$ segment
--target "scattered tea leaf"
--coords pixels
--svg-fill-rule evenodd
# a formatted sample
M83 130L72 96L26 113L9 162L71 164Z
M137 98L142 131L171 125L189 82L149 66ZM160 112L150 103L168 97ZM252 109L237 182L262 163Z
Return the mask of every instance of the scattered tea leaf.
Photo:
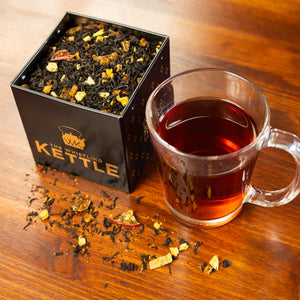
M230 260L224 259L222 263L222 267L224 268L229 267L231 266L231 262L229 261Z

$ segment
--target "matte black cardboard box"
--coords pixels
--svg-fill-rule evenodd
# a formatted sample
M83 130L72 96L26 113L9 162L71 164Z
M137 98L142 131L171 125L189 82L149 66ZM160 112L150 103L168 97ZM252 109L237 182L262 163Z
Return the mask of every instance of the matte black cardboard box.
M132 192L136 183L152 153L152 147L145 120L145 106L150 93L157 85L170 76L169 40L167 36L146 31L98 19L67 12L53 32L13 81L11 86L14 96L34 158L37 163L49 166L65 172L70 173L125 192ZM128 29L133 33L142 32L146 39L156 41L162 41L161 46L125 107L121 115L110 113L73 103L39 92L28 89L21 86L33 71L37 63L44 57L47 50L68 28L76 26L88 20L94 20Z

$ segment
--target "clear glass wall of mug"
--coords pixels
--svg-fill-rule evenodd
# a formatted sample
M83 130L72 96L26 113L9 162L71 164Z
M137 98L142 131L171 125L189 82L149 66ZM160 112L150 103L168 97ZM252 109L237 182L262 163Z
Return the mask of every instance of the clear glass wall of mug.
M300 191L300 142L298 137L290 133L271 128L269 107L263 93L252 83L243 77L225 70L217 69L195 69L177 75L168 79L158 86L149 97L146 109L146 119L154 147L159 159L159 166L164 194L166 202L175 216L185 223L196 226L216 227L228 223L240 212L244 203L248 202L267 207L272 207L282 205L294 199ZM296 171L293 181L286 188L275 191L264 191L252 185L251 180L257 157L260 150L267 147L277 147L290 153L296 161Z

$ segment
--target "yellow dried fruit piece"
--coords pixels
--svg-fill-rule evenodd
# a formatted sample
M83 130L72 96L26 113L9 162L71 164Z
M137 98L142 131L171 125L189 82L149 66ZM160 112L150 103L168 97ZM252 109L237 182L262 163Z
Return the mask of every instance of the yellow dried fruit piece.
M159 44L156 48L156 53L155 54L160 50L160 46Z
M128 51L130 47L130 42L128 41L122 41L121 43L122 47L125 52L129 52Z
M179 253L179 251L178 247L170 247L169 250L170 248L170 252L172 256L177 257Z
M80 56L78 52L76 52L73 57L75 59L80 59Z
M218 271L219 269L219 260L217 255L214 255L206 266L204 265L206 264L202 263L198 264L199 268L206 274L210 275L213 271L214 270Z
M99 61L100 65L106 65L113 61L114 60L118 57L118 54L115 52L113 52L113 53L101 56L98 56L94 54L92 57L95 62L95 60Z
M78 239L78 244L80 247L85 246L87 242L85 237L79 236Z
M68 97L69 99L73 97L74 97L77 92L78 88L78 86L74 85L73 85L69 93Z
M84 97L85 98L86 97L86 93L84 91L80 91L75 94L75 99L78 101L82 101Z
M209 262L209 266L210 264L216 271L219 270L219 260L217 255L216 255L214 256L213 256Z
M130 99L126 96L124 97L120 97L119 95L116 96L116 100L120 102L124 108L126 106L129 100Z
M140 58L135 61L140 62L144 61L144 59L142 57Z
M105 29L102 29L98 31L93 34L93 37L97 37L103 35L105 31L103 30Z
M211 198L212 194L212 190L210 186L209 186L207 191L207 195L209 199Z
M156 221L153 226L155 226L153 227L157 230L160 229L160 228L162 224L163 223L160 223Z
M64 99L68 99L69 93L71 89L72 88L64 87L61 92L60 97L60 98Z
M96 42L100 41L101 43L104 39L104 37L102 36L97 36L96 41Z
M68 39L70 41L74 41L74 36L69 36Z
M114 74L113 73L113 69L111 68L109 69L105 69L105 72L108 79L109 79L113 78Z
M45 87L44 85L43 92L43 93L48 94L49 94L52 88L52 85L46 85Z
M49 62L47 66L46 65L46 69L50 72L57 72L58 68L58 66L56 62Z
M134 215L134 214L133 210L129 210L116 217L114 217L110 216L109 219L110 220L115 223L122 226L122 225L132 227L139 226L140 224L136 219Z
M91 37L88 35L84 37L83 40L84 41L86 42L91 40Z
M122 65L121 64L117 64L116 67L116 72L118 72L122 70Z
M43 209L40 213L40 215L39 215L41 219L41 220L45 220L49 218L49 213L48 209Z
M171 253L168 253L167 255L159 257L155 259L150 261L149 264L150 270L164 266L171 263L173 261Z
M49 94L54 97L58 97L58 95L53 91Z
M188 250L189 249L189 245L186 243L182 243L181 245L180 243L179 250L179 251Z
M84 222L87 223L91 222L94 218L92 214L87 214L84 218Z
M105 98L109 96L111 94L108 92L99 92L99 96Z
M84 83L88 84L89 85L94 85L95 83L95 82L91 76L89 76Z
M121 90L114 90L112 93L112 95L116 95L120 94Z
M139 44L139 46L145 47L147 44L147 40L146 42L145 38L141 38L143 39L140 39Z

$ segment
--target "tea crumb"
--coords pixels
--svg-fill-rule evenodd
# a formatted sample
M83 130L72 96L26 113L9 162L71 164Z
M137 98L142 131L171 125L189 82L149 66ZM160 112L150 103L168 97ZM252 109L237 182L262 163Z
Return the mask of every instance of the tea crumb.
M229 260L225 259L224 259L222 263L222 267L225 268L230 267L231 266L231 262Z

